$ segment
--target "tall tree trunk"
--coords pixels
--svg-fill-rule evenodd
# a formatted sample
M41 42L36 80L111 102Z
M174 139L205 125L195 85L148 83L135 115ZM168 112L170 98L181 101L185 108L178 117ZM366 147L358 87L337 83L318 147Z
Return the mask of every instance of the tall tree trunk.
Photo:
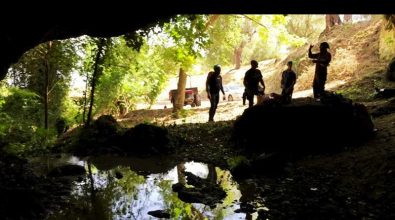
M52 46L52 41L49 41L47 45L48 46L46 54L44 59L45 65L45 72L44 91L44 127L47 131L48 129L48 105L49 99L48 101L49 89L49 75L50 67L48 57L50 51Z
M87 98L88 89L89 81L89 74L87 71L86 76L86 81L84 95L83 111L82 119L83 123L86 123L86 114Z
M86 124L84 125L88 126L90 124L92 117L92 110L94 102L94 94L97 81L99 73L101 72L101 69L99 69L99 65L101 60L102 55L105 42L105 38L101 38L99 43L98 44L98 51L96 55L95 61L94 70L92 78L91 87L90 102L88 114Z
M48 127L48 90L49 78L48 73L49 69L48 64L49 66L47 59L46 62L45 78L44 87L44 127L47 131Z
M326 27L325 31L330 31L331 28L336 25L340 25L341 24L341 20L339 15L337 14L326 14Z
M210 16L207 22L206 21L205 30L206 30L217 21L220 15L218 14L213 14L215 15L210 15Z
M179 71L179 78L177 88L177 93L175 101L173 104L173 113L175 113L175 116L178 117L178 112L182 109L183 109L185 98L185 92L187 77L185 70L181 67Z
M388 23L387 22L386 29L395 29L395 14L385 14L384 16Z
M240 69L242 61L242 54L245 44L244 40L243 42L241 42L239 46L235 49L234 54L235 65L235 69Z
M214 165L210 164L208 166L208 172L209 170L208 174L207 179L210 180L211 183L216 184L217 180L217 173Z
M234 51L234 55L235 69L240 69L242 62L242 57L243 51L245 47L252 39L252 37L256 31L252 24L252 19L248 17L245 17L245 21L244 21L242 33L246 35L246 38L243 39L238 46Z

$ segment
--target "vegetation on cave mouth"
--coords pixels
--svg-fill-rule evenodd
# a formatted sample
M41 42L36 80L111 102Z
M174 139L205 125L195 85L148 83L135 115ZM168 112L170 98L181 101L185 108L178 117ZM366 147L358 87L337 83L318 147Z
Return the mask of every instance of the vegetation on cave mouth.
M394 32L389 19L378 15L355 15L345 22L346 16L341 15L342 24L326 26L325 15L199 15L195 16L179 16L171 22L136 35L132 34L111 38L83 37L45 42L26 52L9 70L6 79L1 82L0 97L1 193L1 216L5 218L41 219L48 215L50 219L61 219L75 211L83 215L121 216L139 219L134 208L145 201L152 201L151 196L139 196L143 191L168 200L143 212L140 216L162 216L194 218L228 218L235 217L265 219L351 219L355 218L378 219L392 219L394 202L394 107L391 90L379 93L377 89L394 87L391 78L391 60L394 56ZM317 44L328 41L333 58L328 73L327 90L366 106L374 124L373 137L358 143L334 142L340 133L351 134L356 127L346 127L335 118L326 120L338 133L327 130L330 137L317 140L310 138L309 117L298 115L299 121L288 128L298 144L306 140L317 141L317 148L321 147L320 141L328 145L325 150L311 152L312 143L294 146L281 137L281 130L269 139L257 131L249 143L235 139L234 135L249 113L239 97L220 101L214 123L207 123L209 103L206 98L204 85L207 73L214 64L221 64L224 84L242 86L242 79L251 59L257 59L265 81L267 93L280 93L281 73L287 61L292 59L297 77L292 105L296 110L299 105L320 105L310 98L314 67L306 55L309 44ZM182 87L196 87L202 99L201 106L173 106L169 99L169 91L177 88L178 77L184 79ZM290 151L257 150L251 146L272 142L276 139L294 149ZM261 122L265 134L275 130L274 116L264 119L254 115L252 122ZM162 172L133 170L134 163L153 159L145 165L163 168ZM196 163L207 175L182 169ZM9 211L21 204L27 208L20 213ZM102 167L94 163L100 159L110 165ZM64 152L80 156L71 160ZM73 204L70 210L62 209L65 204ZM288 116L298 111L287 108ZM127 163L122 158L136 156ZM368 137L359 133L352 134L357 137ZM77 166L62 166L71 162ZM360 118L355 110L352 117ZM248 124L241 129L248 132Z

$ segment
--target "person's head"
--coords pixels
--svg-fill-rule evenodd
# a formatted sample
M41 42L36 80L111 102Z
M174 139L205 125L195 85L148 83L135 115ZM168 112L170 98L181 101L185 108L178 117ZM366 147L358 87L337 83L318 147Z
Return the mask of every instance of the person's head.
M292 69L292 65L293 65L292 61L288 61L287 64L288 70L291 70Z
M320 45L320 51L328 51L326 50L330 48L328 43L326 42L322 42Z
M216 73L220 73L221 69L221 66L219 64L215 64L217 65L214 65L214 72Z
M256 60L252 60L251 63L251 67L253 68L257 68L258 66L258 62Z

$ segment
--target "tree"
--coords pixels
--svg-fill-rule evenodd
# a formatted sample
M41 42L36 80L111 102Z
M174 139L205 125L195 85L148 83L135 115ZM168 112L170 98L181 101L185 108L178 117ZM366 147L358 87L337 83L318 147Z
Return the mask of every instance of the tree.
M200 49L204 47L208 42L207 33L205 32L206 16L200 15L179 15L164 26L165 32L171 37L173 45L167 48L169 51L173 51L175 53L168 53L170 59L172 59L179 67L179 80L177 90L177 97L174 105L173 106L173 114L177 117L179 110L183 109L185 94L186 79L187 79L186 73L195 61L200 55Z
M386 27L388 29L395 29L395 14L385 14L384 17L387 22Z
M49 84L49 77L50 67L48 59L49 51L50 51L52 46L52 42L50 40L47 44L48 47L47 52L44 56L44 73L45 77L44 84L44 116L45 114L44 125L45 129L48 129L48 102Z
M208 30L210 38L210 44L205 52L207 54L204 62L211 66L218 63L224 66L232 65L237 68L248 63L251 59L261 60L278 56L282 51L282 47L297 47L302 45L307 41L302 37L287 30L286 25L291 19L282 15L220 15L215 22L211 24Z
M204 61L206 65L211 67L216 64L220 64L224 66L231 65L237 66L236 63L237 56L234 54L242 54L242 49L237 50L237 48L244 48L245 43L242 44L244 37L242 29L243 21L241 17L234 15L219 15L215 20L215 22L212 21L208 27L207 31L209 35L209 45L205 51L206 57ZM242 62L241 57L238 61Z
M324 30L325 28L325 16L323 15L287 15L286 17L288 21L286 25L288 32L295 35L305 39L310 42L315 41Z
M59 118L64 110L64 97L66 97L68 93L70 80L70 75L73 69L76 68L78 57L74 44L74 40L65 40L63 41L51 41L41 44L25 53L18 62L11 67L10 72L13 80L12 84L17 87L30 89L42 97L44 121L44 126L47 130L51 121L52 125L58 117Z
M139 52L127 45L127 41L124 37L112 38L112 45L111 50L106 52L106 58L103 64L103 72L100 77L96 92L97 96L95 112L97 113L116 114L120 113L120 104L122 104L124 110L133 109L137 102L146 102L151 105L154 103L166 84L169 75L176 70L173 62L167 60L165 55L166 49L158 45L148 45L147 40L144 38Z
M95 90L98 79L102 73L103 70L101 65L104 61L107 50L109 50L110 41L112 41L110 39L100 38L97 41L97 52L95 60L94 65L93 73L91 83L90 102L89 107L86 124L84 125L90 125L90 122L92 118L92 107L93 109Z
M325 18L326 20L326 27L325 32L330 31L331 28L336 25L341 25L342 23L339 15L337 14L326 14Z
M235 69L240 69L242 62L242 56L243 50L246 45L246 44L250 42L254 33L256 33L256 30L252 23L252 21L245 18L243 20L242 30L242 34L243 38L238 46L235 48L234 53L234 57Z

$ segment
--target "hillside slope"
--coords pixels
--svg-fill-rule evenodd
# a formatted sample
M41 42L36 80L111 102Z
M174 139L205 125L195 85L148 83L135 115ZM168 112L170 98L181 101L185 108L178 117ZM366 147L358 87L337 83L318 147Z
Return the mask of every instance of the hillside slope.
M333 27L329 32L321 34L313 50L313 54L319 51L318 47L320 42L327 41L330 45L330 51L332 58L328 71L328 79L326 85L326 89L348 94L356 92L354 87L350 87L350 85L362 84L370 83L368 90L364 90L362 94L351 94L358 97L349 97L352 98L358 98L374 93L374 87L381 87L387 85L385 82L381 82L388 60L382 59L380 55L380 34L386 22L382 19L376 18L369 21L364 21L351 24L346 24ZM295 92L303 91L301 97L311 93L303 90L311 90L315 66L308 57L308 50L309 44L305 45L290 52L288 56L282 59L272 59L259 61L259 68L262 72L265 82L267 88L266 93L274 92L281 93L280 83L281 79L281 73L286 67L286 62L290 60L294 61L294 69L297 73L297 82L295 85ZM224 84L233 84L242 85L242 81L245 73L250 67L250 65L244 65L239 70L223 67L222 73ZM187 86L199 87L201 94L204 93L204 89L206 74L188 77ZM176 88L177 78L170 80L169 85L163 92L159 99L166 98L169 90ZM209 67L207 67L207 72L209 71Z
M349 85L355 84L355 82L374 75L380 78L388 62L380 58L379 49L380 45L380 32L383 26L383 19L373 19L370 21L365 21L353 24L347 24L339 26L335 26L331 31L322 34L313 49L313 53L319 52L318 46L320 42L327 41L330 45L330 52L332 55L332 61L328 69L328 78L326 88L330 90L340 91L345 88L349 88ZM308 51L309 43L289 53L289 56L277 63L275 69L279 70L266 78L266 82L269 91L281 92L279 86L277 85L281 78L281 72L285 67L286 62L291 59L294 63L294 68L297 73L298 78L295 87L295 91L299 91L311 89L314 75L315 66L308 57ZM372 87L372 92L374 91L374 87Z

